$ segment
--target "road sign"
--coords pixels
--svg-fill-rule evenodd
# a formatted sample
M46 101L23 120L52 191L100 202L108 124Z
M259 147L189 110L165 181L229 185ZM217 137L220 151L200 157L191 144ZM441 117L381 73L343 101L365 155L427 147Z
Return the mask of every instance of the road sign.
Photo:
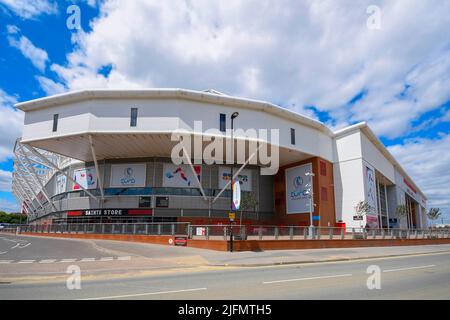
M363 216L353 216L353 220L356 221L363 221Z
M233 212L229 212L229 214L228 215L230 220L234 220L235 218L235 213Z

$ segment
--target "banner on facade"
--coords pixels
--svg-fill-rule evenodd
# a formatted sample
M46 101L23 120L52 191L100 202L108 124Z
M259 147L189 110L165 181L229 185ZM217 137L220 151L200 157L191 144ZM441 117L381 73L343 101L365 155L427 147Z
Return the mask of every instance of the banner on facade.
M136 164L117 164L111 165L111 179L110 183L111 187L145 187L146 181L146 163L138 163Z
M308 193L309 188L311 191L313 187L311 176L307 176L305 173L312 172L312 164L308 162L308 164L286 169L285 173L286 191L286 196L287 214L306 213L310 212L310 197Z
M96 189L97 187L97 174L94 167L89 167L85 168L82 168L74 170L73 179L84 188L87 189ZM73 184L73 186L72 190L82 190L79 185L75 184Z
M241 201L241 193L240 182L238 181L234 181L232 189L233 193L232 194L232 209L234 210L238 210L240 209Z
M184 188L188 187L195 188L199 188L194 175L189 165L176 165L169 163L164 163L163 170L163 187L171 187ZM201 183L201 165L193 165L195 173L198 179Z
M375 179L375 175L374 170L366 166L365 165L366 176L367 202L371 208L370 212L366 216L367 223L370 228L378 228L377 205L376 184Z
M248 169L243 169L236 178L236 180L240 182L240 187L242 191L252 191L252 171ZM229 167L221 166L219 168L219 189L221 189L225 187L227 183L231 180L231 171Z
M67 192L66 191L67 185L67 178L66 176L62 174L57 174L59 175L56 175L55 191L55 195L56 195Z

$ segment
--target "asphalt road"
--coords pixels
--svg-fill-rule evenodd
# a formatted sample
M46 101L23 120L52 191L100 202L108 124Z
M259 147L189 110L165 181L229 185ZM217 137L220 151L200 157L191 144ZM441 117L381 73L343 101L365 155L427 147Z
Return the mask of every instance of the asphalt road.
M16 261L25 260L58 259L65 259L69 258L74 259L81 259L85 257L99 258L104 257L106 253L110 253L103 249L95 246L94 242L90 241L82 241L74 239L57 239L42 237L25 237L1 234L0 235L0 260L12 260Z
M68 290L65 281L27 284L15 283L0 283L0 299L122 299L332 299L450 299L450 253L434 254L344 262L322 263L265 267L215 268L193 272L181 269L177 272L164 275L156 274L138 278L128 278L108 280L83 280L83 272L81 276L81 289ZM370 265L380 269L380 289L368 290L367 283L370 274L366 272ZM18 246L13 250L30 250L34 246L36 255L40 255L37 241L50 239L37 239L33 238L30 245L22 249ZM17 244L3 244L1 250L9 249ZM86 250L96 250L87 243ZM96 252L84 252L80 256L87 254L92 255ZM50 252L54 254L54 248L49 248ZM39 247L45 243L39 243Z

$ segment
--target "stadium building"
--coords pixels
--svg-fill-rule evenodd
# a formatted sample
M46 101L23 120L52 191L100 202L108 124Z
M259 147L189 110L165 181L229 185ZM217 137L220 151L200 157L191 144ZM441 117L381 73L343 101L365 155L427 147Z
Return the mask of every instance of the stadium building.
M233 167L242 190L241 208L236 215L238 222L242 212L243 224L290 225L309 226L312 219L315 226L333 226L394 228L407 225L412 228L426 228L426 198L419 188L366 124L360 123L338 131L333 131L322 123L267 102L229 96L213 90L195 91L180 89L148 89L144 90L86 90L67 93L20 103L15 106L25 113L23 133L16 143L12 189L32 224L119 222L190 222L194 224L217 224L228 223L231 193L227 184L231 175L230 153L233 149ZM222 152L214 152L216 163L197 158L184 149L185 164L176 164L173 160L173 151L178 142L174 140L174 132L187 132L193 137L192 149L199 138L201 150L208 148L208 142L222 139L225 143ZM251 158L251 146L257 144L258 148L264 145L270 150L271 164L259 158ZM355 216L355 206L361 201L366 201L372 209L360 222ZM247 133L266 129L270 137L259 136L248 139ZM402 204L406 205L408 215L401 217L396 216L396 208ZM232 113L239 114L234 120L233 136L230 129ZM195 130L196 122L201 122L202 131ZM239 155L239 142L245 151L245 155Z

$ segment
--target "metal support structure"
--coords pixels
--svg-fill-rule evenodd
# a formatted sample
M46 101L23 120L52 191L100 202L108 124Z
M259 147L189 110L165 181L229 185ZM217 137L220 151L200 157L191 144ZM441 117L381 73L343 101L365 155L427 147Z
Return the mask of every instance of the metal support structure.
M262 144L260 144L256 151L251 155L243 165L239 168L237 172L233 175L231 180L227 182L227 183L221 190L213 200L212 203L215 203L220 196L230 185L232 180L236 179L240 173L248 164L253 158L255 156L262 146Z
M100 189L102 204L104 200L104 195L103 180L101 177L100 173L97 159L94 145L92 137L92 135L89 135L89 139L90 147L92 155L94 161L94 165L97 173L97 177L99 188Z
M203 198L206 201L208 201L208 199L205 194L204 190L198 178L192 163L189 155L186 150L184 146L182 147L183 151L183 154L185 157L191 170L194 177L196 183L199 188Z
M45 157L33 148L25 145L24 146L37 157L41 159L44 163L57 171L62 174L65 175L68 180L77 185L92 198L98 202L98 198L81 185L78 183L73 179L65 172L53 163L45 158Z
M29 204L33 209L33 213L38 209L33 203L32 199L30 198L24 190L21 184L20 185L20 181L15 180L15 181L14 185L21 195L22 193L22 198L28 200Z
M20 156L22 156L16 153L16 157L27 172L34 180L40 187L40 191L51 205L56 212L58 210L57 209L53 202L48 195L45 189L44 185L38 176L35 170L35 169L31 163L29 157L23 151L22 145L20 143L18 144L19 148L19 149L22 153L30 169L24 164Z
M15 172L17 176L22 182L25 182L29 190L34 194L35 198L43 210L45 210L43 204L38 197L38 195L35 190L31 185L30 183L23 173L19 170L16 170ZM16 168L17 169L18 169L17 165Z

